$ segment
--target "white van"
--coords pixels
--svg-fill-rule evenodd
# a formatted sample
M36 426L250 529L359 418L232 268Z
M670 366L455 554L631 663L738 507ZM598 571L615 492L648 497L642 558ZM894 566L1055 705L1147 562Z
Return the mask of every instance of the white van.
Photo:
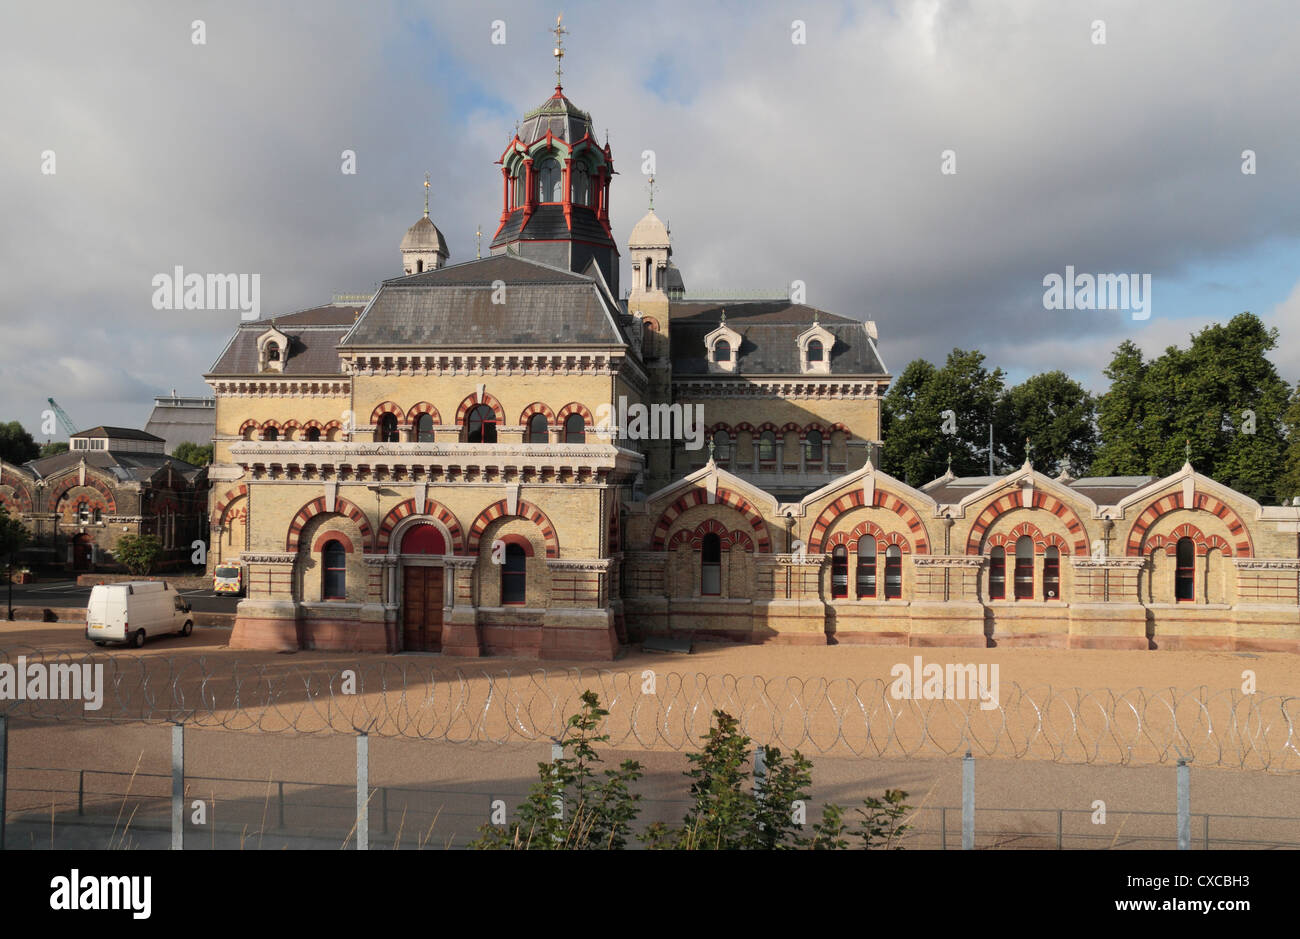
M190 635L193 628L191 606L171 585L164 581L131 581L97 585L92 588L86 614L86 638L101 646L109 642L128 642L136 648L143 647L146 638L170 634Z

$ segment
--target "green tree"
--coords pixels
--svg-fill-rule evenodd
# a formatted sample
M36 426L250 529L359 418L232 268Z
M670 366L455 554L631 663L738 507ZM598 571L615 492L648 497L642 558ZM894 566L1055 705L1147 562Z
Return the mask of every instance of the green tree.
M40 448L32 437L17 420L0 424L0 460L13 464L21 464L40 457Z
M883 438L882 469L912 485L920 486L944 474L951 454L953 472L958 475L981 475L987 472L989 423L993 421L996 439L1003 440L1007 430L999 425L997 402L1002 393L1004 374L1001 369L987 370L982 352L953 349L940 369L921 359L909 364L884 399L882 429Z
M539 780L531 788L527 799L516 809L515 820L503 826L488 824L479 827L480 837L469 846L480 849L564 850L617 849L625 847L632 834L632 826L639 812L640 794L631 792L631 784L641 778L641 764L634 760L625 761L616 769L607 769L598 777L594 765L602 761L593 744L607 742L608 736L594 733L609 711L601 708L596 692L586 691L581 696L581 711L568 719L568 732L562 741L563 755L554 761L538 763Z
M213 444L201 445L187 441L179 444L171 454L172 457L195 466L202 466L209 465L213 459Z
M1287 502L1300 496L1300 383L1298 383L1292 393L1283 421L1287 436L1287 444L1282 475L1277 486L1277 494L1280 500Z
M29 532L20 520L10 516L4 506L0 504L0 557L4 562L9 602L8 616L12 620L12 585L13 565L15 557L30 540Z
M1001 423L1006 429L1005 451L1012 465L1025 462L1025 440L1030 440L1030 454L1035 468L1049 475L1057 475L1068 458L1073 476L1081 476L1092 463L1096 448L1096 400L1080 384L1060 370L1035 375L1009 389L1000 401Z
M1104 373L1110 380L1109 389L1098 400L1097 422L1100 433L1100 444L1090 471L1096 475L1140 475L1148 472L1151 452L1146 421L1146 366L1141 350L1130 340L1124 340L1117 349Z
M69 451L69 443L61 441L56 441L40 445L39 452L39 457L43 458L64 453Z
M155 536L150 534L138 535L124 535L118 541L114 549L115 558L132 574L139 576L149 574L162 553L162 542Z

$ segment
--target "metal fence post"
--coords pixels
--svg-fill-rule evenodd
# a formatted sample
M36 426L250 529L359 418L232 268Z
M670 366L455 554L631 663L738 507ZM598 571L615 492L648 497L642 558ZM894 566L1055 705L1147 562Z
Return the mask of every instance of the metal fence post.
M176 722L172 729L172 815L171 850L183 850L184 846L184 725Z
M278 828L283 829L285 825L284 804L284 781L278 781Z
M7 733L7 717L0 713L0 850L5 850L5 824L7 808L6 803L7 781L7 744L8 740Z
M975 768L972 753L968 750L963 758L962 835L962 850L973 850L975 839L975 794L974 790L975 780Z
M1063 810L1058 808L1057 841L1057 850L1063 850Z
M84 816L84 783L85 771L84 768L79 770L78 801L78 816Z
M387 787L380 787L381 801L381 830L384 834L388 834L388 792Z
M1208 851L1210 847L1210 816L1207 812L1204 817L1204 824L1203 828L1204 840L1204 849Z
M368 850L368 797L369 793L368 778L368 736L364 731L357 735L356 754L357 850Z
M563 758L563 746L559 743L553 743L551 749L551 762L553 765ZM557 796L555 800L555 811L553 818L559 820L563 820L563 804L562 797Z
M1177 834L1178 850L1190 850L1190 771L1185 758L1178 758L1177 763Z
M764 745L756 745L753 760L754 792L756 799L763 801L766 776L766 753Z
M941 807L940 810L941 815L940 819L941 831L941 850L947 850L946 813L946 807Z

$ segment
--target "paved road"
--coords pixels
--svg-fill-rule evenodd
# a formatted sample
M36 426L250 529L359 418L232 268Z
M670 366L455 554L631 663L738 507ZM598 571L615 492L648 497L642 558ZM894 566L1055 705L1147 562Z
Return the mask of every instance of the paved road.
M83 607L88 603L91 587L77 585L75 580L60 581L43 581L39 583L23 585L13 584L13 606L66 607ZM194 611L203 612L234 613L240 598L227 595L215 595L210 588L184 589L178 592L187 597ZM0 618L4 613L4 606L7 602L7 593L0 589Z

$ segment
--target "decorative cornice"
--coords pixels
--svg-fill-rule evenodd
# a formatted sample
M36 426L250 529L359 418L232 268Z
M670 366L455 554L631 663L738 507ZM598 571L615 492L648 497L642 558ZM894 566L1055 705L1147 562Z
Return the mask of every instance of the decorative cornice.
M1300 571L1300 559L1241 558L1232 560L1238 570L1281 570Z
M1141 569L1146 563L1146 559L1139 557L1129 557L1109 556L1102 558L1097 558L1090 556L1070 556L1071 566L1077 568L1102 568Z
M614 564L613 559L572 559L560 558L558 559L547 559L547 566L552 569L603 572L610 570Z
M786 379L776 378L757 378L745 380L683 378L672 382L674 401L689 398L756 398L789 399L843 399L866 400L875 399L884 395L890 384L889 378L875 379L837 379L832 376L820 379L808 377Z
M242 553L239 558L246 563L269 564L293 564L298 556L293 553Z
M352 382L348 379L322 379L288 380L276 378L253 378L212 379L206 380L216 397L226 398L279 397L310 398L336 398L350 396Z
M965 567L978 568L984 565L986 559L982 556L960 555L912 555L912 565L920 567L932 566L941 567Z

